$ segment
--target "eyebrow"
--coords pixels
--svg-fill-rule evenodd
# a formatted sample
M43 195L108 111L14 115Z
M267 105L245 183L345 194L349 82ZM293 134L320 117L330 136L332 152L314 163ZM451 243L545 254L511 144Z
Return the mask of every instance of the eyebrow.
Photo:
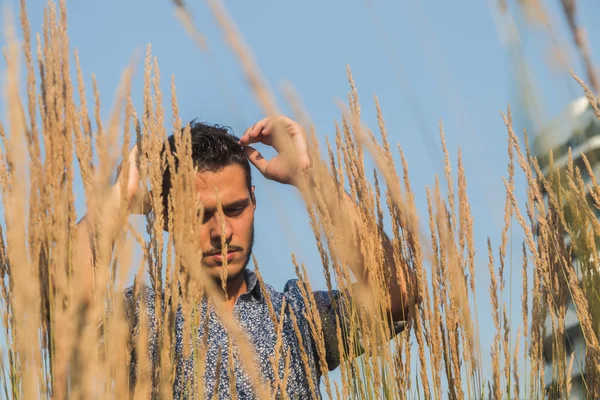
M249 207L250 201L249 197L244 199L239 200L226 204L222 204L222 209L225 211L233 209ZM204 211L205 214L213 213L217 212L217 208L205 208Z

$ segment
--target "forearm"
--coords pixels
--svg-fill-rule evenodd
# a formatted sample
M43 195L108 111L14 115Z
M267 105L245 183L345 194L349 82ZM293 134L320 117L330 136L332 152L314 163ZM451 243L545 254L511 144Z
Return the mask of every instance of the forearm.
M92 270L96 260L94 242L96 235L96 228L94 225L94 217L93 212L88 212L79 222L76 227L75 236L75 246L74 259L77 270L81 271L86 288L89 289L93 288ZM122 228L121 223L121 193L119 185L113 186L102 200L101 214L98 219L99 223L98 228L104 233L108 233L108 237L104 236L105 241L107 238L111 252ZM129 213L129 207L126 207L124 212Z
M408 280L404 273L397 264L394 259L394 251L392 242L388 236L382 229L378 228L378 236L381 241L381 247L384 253L383 271L383 275L387 281L387 296L389 296L389 311L395 321L401 320L405 320L408 307ZM377 291L373 286L375 282L370 282L369 274L365 270L365 264L363 255L361 252L358 234L360 227L360 220L358 207L347 192L342 197L342 206L338 208L343 214L338 217L346 219L347 227L344 231L348 234L346 247L352 250L347 252L349 255L347 262L358 281L371 292Z

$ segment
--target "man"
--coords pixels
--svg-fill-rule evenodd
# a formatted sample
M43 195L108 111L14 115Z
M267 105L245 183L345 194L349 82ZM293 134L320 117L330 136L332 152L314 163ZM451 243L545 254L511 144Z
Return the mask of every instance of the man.
M201 226L197 227L203 257L198 268L202 268L220 288L224 265L226 265L226 295L222 292L225 308L232 312L256 353L260 376L267 385L284 378L284 356L280 361L277 372L273 370L270 360L275 351L277 340L276 328L269 314L267 299L271 300L276 316L284 315L282 339L283 354L289 354L288 374L285 390L288 398L301 399L320 398L319 388L320 374L317 346L306 317L306 306L297 280L289 280L281 293L267 285L261 288L254 273L246 268L251 255L254 238L254 217L257 204L251 176L250 162L267 178L285 184L298 184L298 174L311 167L306 136L299 124L284 116L264 118L248 129L239 140L224 128L198 123L191 123L192 158L197 169L195 188L204 210ZM255 398L256 394L236 352L231 366L229 355L230 337L216 311L205 299L198 307L204 329L198 329L198 339L207 343L204 383L206 396L211 397L214 392L222 399L232 398L232 389L239 399ZM326 364L331 371L341 363L336 330L336 319L340 324L345 335L349 333L345 324L348 320L348 310L342 307L341 292L318 291L313 293L321 320ZM195 386L194 356L185 357L183 334L184 317L180 306L175 317L176 339L176 367L173 394L175 398L197 397L192 391ZM125 197L130 212L134 212L140 197L139 174L133 162L128 177L120 176L110 197L116 211L121 198L119 180L126 179L127 193ZM397 283L390 285L391 307L389 311L395 323L395 334L400 331L408 309L408 294L402 291ZM157 294L146 287L142 293L146 301L150 340L149 345L152 359L157 353L154 300ZM252 146L255 142L274 147L279 154L268 161ZM163 177L162 197L166 207L171 182L171 171L167 169ZM293 152L286 151L273 135L277 126L293 148ZM85 217L79 225L84 238L89 236L89 223ZM80 244L90 259L89 240L83 239ZM353 213L354 205L348 196L345 212ZM296 318L301 340L297 335L291 316L292 311ZM127 304L132 305L132 288L126 291ZM134 321L139 321L139 307L134 307ZM385 265L395 278L395 265ZM354 272L359 280L365 279L360 269ZM174 138L170 137L168 143L174 151ZM226 256L222 251L223 240L227 246ZM131 161L135 160L135 147L130 156Z

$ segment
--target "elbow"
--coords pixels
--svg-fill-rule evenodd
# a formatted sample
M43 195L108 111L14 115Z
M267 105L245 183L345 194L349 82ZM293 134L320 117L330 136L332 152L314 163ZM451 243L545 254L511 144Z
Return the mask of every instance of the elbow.
M410 314L411 308L410 300L408 294L405 290L401 290L395 297L392 302L391 313L393 321L407 321Z
M394 321L408 321L411 317L412 312L420 305L422 301L422 297L418 291L414 290L408 290L411 288L406 288L402 289L399 289L395 297L395 301L392 301L392 305L391 314Z

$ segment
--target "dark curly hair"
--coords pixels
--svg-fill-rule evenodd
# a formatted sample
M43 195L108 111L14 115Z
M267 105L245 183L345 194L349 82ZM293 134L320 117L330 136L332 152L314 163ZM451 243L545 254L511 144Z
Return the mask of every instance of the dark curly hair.
M204 123L193 120L190 124L191 145L192 159L195 167L201 172L217 172L225 167L236 164L242 167L246 176L246 185L251 193L252 183L250 164L243 150L242 146L238 144L239 138L234 135L229 127ZM163 173L162 191L161 195L163 202L165 213L168 209L168 197L171 187L171 172L168 164ZM178 163L176 153L175 138L172 134L167 141L170 150L173 154L175 158L175 166L177 169ZM164 144L161 155L163 155L167 148Z

